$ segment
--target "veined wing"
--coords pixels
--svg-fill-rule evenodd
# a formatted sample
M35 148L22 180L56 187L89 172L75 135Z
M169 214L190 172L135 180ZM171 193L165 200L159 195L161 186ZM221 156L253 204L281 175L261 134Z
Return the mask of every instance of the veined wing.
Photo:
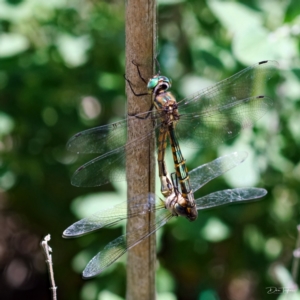
M235 167L242 163L247 157L247 152L235 152L228 155L223 156L216 159L211 162L207 163L196 168L189 172L190 182L191 187L194 193L204 185L213 179L220 176Z
M190 98L182 100L179 104L179 110L181 114L181 118L176 127L176 131L179 137L191 140L196 137L202 146L217 144L238 134L242 128L249 127L266 112L272 102L269 98L259 95L265 81L269 79L276 65L275 61L264 61L245 69L229 78L224 80L210 88L205 89L195 94ZM144 137L132 141L126 144L126 126L128 121L140 122L138 126L142 128L144 121L139 119L147 116L149 112L145 112L122 121L84 131L73 136L67 144L68 150L79 153L98 153L103 154L78 169L73 176L72 184L76 186L99 186L112 181L118 181L126 179L124 171L126 154L133 150L152 135L152 130L145 131ZM160 127L160 111L151 112L152 119L156 121L156 126ZM259 94L254 97L248 97L255 93Z
M136 116L129 119L125 122L134 122L144 133L141 138L134 139L122 146L95 158L78 168L73 175L71 181L72 185L77 186L87 187L100 186L113 181L120 181L125 180L125 171L126 155L133 155L138 148L144 143L153 138L153 131L161 125L157 118L160 114L157 112L153 112L153 119L157 122L156 126L149 130L145 125L145 120L138 119ZM101 147L101 136L103 144L107 147L111 147L117 145L112 141L114 137L121 136L121 130L117 129L113 130L109 136L109 140L105 139L104 135L99 135L99 128L103 127L99 127L86 131L91 133L82 134L67 144L72 145L72 149L78 150L80 147L84 152L84 140L88 145L87 149L95 151L97 147ZM115 123L107 126L113 127ZM103 152L103 148L97 152ZM95 141L92 140L95 136ZM98 133L98 138L96 137Z
M221 109L225 106L232 104L241 100L264 94L265 86L265 82L269 80L274 74L278 64L276 61L269 60L260 62L248 67L241 71L217 83L210 87L203 89L187 98L185 98L178 102L179 112L184 114L186 113L209 112L217 109Z
M149 135L143 138L136 143L131 143L128 145L118 148L93 159L80 167L76 170L72 176L71 181L72 185L80 187L89 187L100 186L112 182L122 181L126 179L125 168L126 156L133 152L136 147L142 143L147 141L151 136Z
M142 221L140 226L140 230L132 233L128 233L119 237L111 242L89 262L83 272L83 277L88 278L92 277L102 272L130 249L155 232L165 224L173 217L167 209L161 209L156 212L155 219L149 226ZM248 201L257 199L266 195L267 193L266 189L256 188L240 188L236 189L231 189L215 192L196 200L197 209L199 210L206 209L235 202ZM136 216L137 219L142 216Z
M127 138L127 119L110 124L101 126L100 126L83 131L76 134L69 139L66 146L69 151L77 153L105 153L111 150L119 147L125 145Z
M111 242L88 263L83 273L84 278L92 277L102 272L122 255L137 244L155 232L172 218L172 214L165 208L164 201L152 194L144 195L140 195L131 199L129 204L125 203L118 204L113 207L76 222L64 231L63 237L76 237L101 228L110 226L128 218L134 218L134 221L139 224L139 230L123 235ZM246 152L237 152L232 154L221 157L190 172L192 185L195 191L212 179L221 175L227 171L243 162L247 156ZM241 189L225 190L209 194L196 200L197 209L206 209L217 206L231 203L260 198L267 193L265 189L251 188L245 188ZM144 215L150 212L155 213L155 218L149 222ZM138 203L146 197L148 199L147 203L143 204ZM130 207L130 212L127 216L127 210L128 204Z
M161 209L165 209L164 202L153 194L149 194L147 195L139 195L133 198L128 201L116 205L112 207L102 211L100 211L69 226L63 233L63 237L68 238L77 237L96 230L105 227L109 227L121 221L126 219L135 217L139 215L144 215L151 212L154 212ZM147 203L140 203L146 199L147 199ZM130 214L128 211L128 206L130 206Z
M262 188L237 188L235 189L229 189L215 192L200 198L196 199L195 202L197 206L197 210L207 209L210 208L222 205L239 202L244 201L256 200L266 195L267 191Z
M141 224L139 228L136 232L128 233L119 237L111 242L89 262L83 272L83 278L89 278L95 276L103 271L114 262L121 256L134 246L142 241L155 232L170 220L172 217L171 213L166 209L162 209L157 211L155 215L155 219L149 224L145 222L144 216L136 216L134 220Z
M148 117L156 120L160 118L160 115L158 111L151 111L138 114L134 116L128 116L128 118L114 123L93 128L80 132L71 137L67 144L67 150L77 153L93 153L104 154L108 152L121 147L125 145L127 141L127 125L130 120L136 120L143 119L149 115Z
M262 95L264 94L265 84L271 77L274 73L278 63L274 61L264 61L253 65L226 79L208 88L202 90L189 97L180 101L178 107L180 114L180 120L177 125L176 129L179 137L187 139L196 139L202 144L198 146L215 145L235 136L244 128L252 126L254 122L263 116L273 103L271 99Z
M67 238L80 236L84 234L104 227L108 227L121 221L138 215L143 214L164 208L164 203L157 197L153 194L149 194L147 195L140 195L129 200L129 203L125 202L116 205L106 210L98 212L73 224L64 231L63 236ZM208 182L242 163L247 157L247 152L234 152L234 153L220 157L211 162L208 163L194 169L189 173L191 188L195 192ZM140 204L140 202L146 198L148 199L146 204ZM127 211L128 204L131 208L131 212L128 216Z
M216 107L210 111L205 111L197 113L193 113L182 115L176 127L176 132L180 139L186 139L185 143L190 143L189 147L195 147L197 148L217 145L235 137L240 133L242 129L250 127L267 112L273 103L270 98L261 95L261 96L254 97L243 99L227 105L220 108ZM196 140L197 144L191 143Z

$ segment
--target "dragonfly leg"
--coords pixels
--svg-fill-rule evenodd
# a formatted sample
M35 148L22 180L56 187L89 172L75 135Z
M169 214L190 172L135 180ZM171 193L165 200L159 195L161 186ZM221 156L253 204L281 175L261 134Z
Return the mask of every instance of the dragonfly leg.
M128 83L131 90L134 95L138 97L148 95L148 93L136 93L133 88L132 85L131 81L128 79L127 78L125 74L124 73L124 78L127 82Z
M145 114L147 115L143 117L136 115L138 114L128 114L128 116L136 117L138 119L143 119L143 120L148 118L150 115L154 106L154 104L152 104L147 114Z
M133 94L138 97L143 96L149 95L149 93L136 93L133 87L133 85L131 81L127 78L125 74L124 73L124 77L128 84ZM142 81L146 84L147 84L147 82L143 77L141 74L139 67L139 64L132 60L132 64L136 66L138 73L139 76ZM154 106L154 104L152 103L148 113L145 117L141 117L135 116L139 119L147 119L149 116ZM133 116L135 115L130 115L129 113L129 116Z
M147 93L136 93L133 88L132 85L132 84L130 80L126 78L126 75L124 75L125 80L127 81L131 90L135 96L141 96L148 95L148 91ZM146 84L147 84L147 81L142 77L139 67L139 66L133 59L132 64L136 66L140 79Z
M150 94L147 93L140 93L140 94L135 92L133 88L132 84L130 80L126 78L126 76L124 73L124 77L127 82L128 83L131 90L133 94L137 97L148 95ZM154 106L154 104L152 103L150 108L149 111L145 117L140 117L135 115L137 114L127 114L130 116L134 116L139 119L147 119L149 117Z
M139 64L137 63L133 60L132 59L132 64L136 66L140 79L142 79L142 80L146 85L147 83L147 82L142 76L139 68Z

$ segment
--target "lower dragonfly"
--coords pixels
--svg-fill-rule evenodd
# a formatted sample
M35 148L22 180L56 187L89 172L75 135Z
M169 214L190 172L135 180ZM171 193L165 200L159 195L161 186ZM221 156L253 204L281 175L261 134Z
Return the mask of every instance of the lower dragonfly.
M171 143L177 177L183 193L192 206L194 201L192 189L190 187L187 169L176 138L183 139L187 142L197 141L197 145L192 143L192 147L212 146L234 137L244 128L252 126L254 122L263 116L272 104L272 100L263 95L264 85L271 77L277 65L276 61L266 60L253 65L211 87L201 90L190 97L177 102L175 98L168 90L171 86L171 79L158 74L150 78L147 85L148 93L152 95L156 110L142 113L133 116L129 115L127 119L111 124L94 128L78 133L71 138L67 145L68 150L78 153L97 153L101 155L77 169L72 178L72 184L76 186L99 186L114 181L125 180L124 170L126 155L134 152L139 145L152 137L154 131L158 133L158 165L161 182L161 191L164 196L169 196L174 191L165 165L164 158L167 136ZM139 128L143 128L143 120L150 115L155 124L154 129L144 132L143 137L127 142L126 131L128 122L135 121ZM127 80L132 91L137 96L146 94L138 94L133 90L131 82ZM145 83L147 83L142 77L138 67L138 72Z
M104 227L109 227L123 220L133 218L139 225L139 230L135 232L130 232L117 238L110 243L90 261L83 272L83 278L89 278L95 276L103 271L130 249L154 233L169 221L173 216L182 216L191 221L195 220L192 215L187 206L180 202L180 186L176 182L176 173L172 174L174 189L174 193L163 200L152 194L136 196L128 202L122 203L83 219L75 223L66 229L63 233L63 237L68 238L77 237ZM237 152L220 157L211 162L196 168L190 172L190 181L193 191L196 191L210 181L242 163L247 157L247 152ZM195 200L197 210L202 210L230 203L254 200L264 196L268 193L265 189L257 188L237 188L218 191L199 198ZM148 223L144 217L147 213L152 213L156 216ZM147 203L140 204L141 199L147 199ZM128 213L128 204L130 207L130 213Z

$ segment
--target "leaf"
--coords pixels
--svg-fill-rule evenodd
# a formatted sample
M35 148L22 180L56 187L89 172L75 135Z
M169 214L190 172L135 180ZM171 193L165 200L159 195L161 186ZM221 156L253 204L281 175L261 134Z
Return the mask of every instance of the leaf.
M256 11L255 11L244 5L236 2L228 2L212 1L208 1L208 5L214 14L216 18L220 21L225 28L232 32L235 32L244 30L247 28L251 28L258 25L262 23L262 14Z
M8 57L16 55L23 52L29 48L29 42L26 37L20 34L14 33L2 33L0 36L0 57Z

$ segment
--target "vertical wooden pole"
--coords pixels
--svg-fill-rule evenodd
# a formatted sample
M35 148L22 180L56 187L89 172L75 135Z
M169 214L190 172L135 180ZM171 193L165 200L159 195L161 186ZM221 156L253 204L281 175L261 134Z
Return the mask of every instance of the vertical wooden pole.
M140 69L143 76L146 80L152 77L154 73L154 65L156 34L156 9L155 0L126 0L126 76L134 85L135 89L138 93L142 93L146 92L146 85L139 77L136 68L132 63L133 60L140 65ZM127 300L151 300L155 299L155 264L156 260L155 241L155 235L152 236L134 247L128 252L127 273ZM129 200L137 195L146 194L150 192L154 192L155 173L154 154L154 136L153 139L140 144L135 148L133 152L127 155L127 176L128 190L127 195ZM126 91L127 95L128 113L133 114L144 112L150 109L152 99L151 96L135 97L127 85ZM143 120L133 118L128 125L128 141L144 136L146 132L149 132L153 126L150 118ZM128 233L139 230L140 223L135 220L128 221L127 228ZM144 215L145 226L149 226L151 215ZM146 203L147 198L143 199ZM130 204L128 208L130 211Z

